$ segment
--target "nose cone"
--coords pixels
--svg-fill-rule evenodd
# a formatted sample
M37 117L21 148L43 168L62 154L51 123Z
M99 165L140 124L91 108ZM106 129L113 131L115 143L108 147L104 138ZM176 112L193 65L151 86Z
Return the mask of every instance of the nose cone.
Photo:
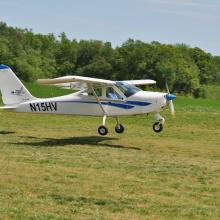
M168 101L173 100L177 97L176 96L172 94L168 93L166 96L166 98Z

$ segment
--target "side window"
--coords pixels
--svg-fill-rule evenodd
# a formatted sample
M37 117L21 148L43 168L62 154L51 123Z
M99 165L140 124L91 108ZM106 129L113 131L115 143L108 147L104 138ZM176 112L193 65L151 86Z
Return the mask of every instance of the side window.
M106 97L112 99L122 99L122 98L112 87L108 87L107 89L106 87Z
M102 88L94 88L94 90L97 96L100 97L102 96ZM88 90L88 96L94 96L93 92L90 90Z

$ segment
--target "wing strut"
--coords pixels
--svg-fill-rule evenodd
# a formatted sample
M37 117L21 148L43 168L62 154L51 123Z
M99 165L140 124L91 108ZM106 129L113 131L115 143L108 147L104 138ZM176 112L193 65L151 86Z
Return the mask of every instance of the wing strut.
M103 124L105 127L105 123L107 115L101 103L99 98L96 93L92 85L90 83L90 87L93 93L93 94L95 97L103 113Z

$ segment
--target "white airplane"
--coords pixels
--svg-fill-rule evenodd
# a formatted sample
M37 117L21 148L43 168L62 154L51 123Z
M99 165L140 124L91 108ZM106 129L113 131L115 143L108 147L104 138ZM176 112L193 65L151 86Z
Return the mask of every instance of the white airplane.
M158 132L162 131L165 120L159 113L165 108L167 102L169 102L170 110L172 115L175 115L174 106L172 100L176 98L176 95L171 95L167 86L167 93L143 91L135 85L142 85L155 84L155 80L140 80L118 81L113 81L72 75L51 79L39 79L37 83L44 84L50 84L64 88L78 90L77 92L64 96L49 98L37 98L31 95L22 83L8 66L1 64L0 67L0 88L2 95L2 99L5 106L1 107L1 109L11 109L17 112L21 112L38 113L42 114L46 113L53 114L67 114L76 115L99 116L103 116L102 124L98 129L99 135L105 135L109 132L106 126L106 120L107 116L115 117L117 122L114 130L118 133L123 133L124 127L118 120L118 116L145 114L153 113L156 121L153 126L153 131Z

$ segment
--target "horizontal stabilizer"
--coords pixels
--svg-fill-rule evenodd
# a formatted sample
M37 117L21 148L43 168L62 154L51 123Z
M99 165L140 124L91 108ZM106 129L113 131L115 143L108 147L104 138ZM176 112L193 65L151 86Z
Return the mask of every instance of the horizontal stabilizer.
M0 109L7 110L14 109L18 106L0 106Z

